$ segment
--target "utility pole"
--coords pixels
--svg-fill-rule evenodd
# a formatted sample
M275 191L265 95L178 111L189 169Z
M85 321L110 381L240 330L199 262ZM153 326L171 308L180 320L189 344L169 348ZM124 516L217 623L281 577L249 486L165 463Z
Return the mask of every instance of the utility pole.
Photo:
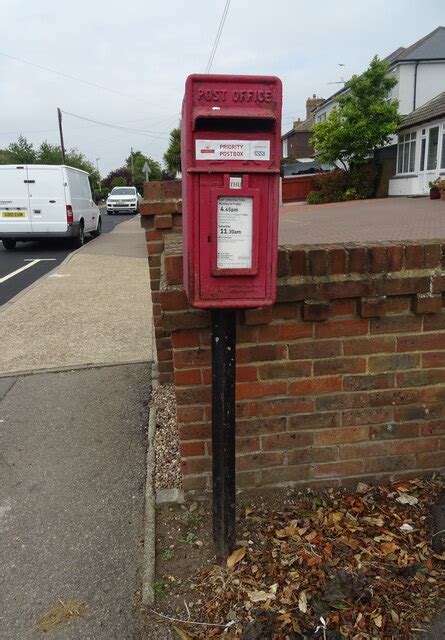
M99 191L101 191L101 181L99 169L99 165L98 163L101 158L96 158L96 165L98 174L99 186Z
M131 168L132 178L132 182L133 186L135 184L134 173L134 168L133 153L133 149L131 146Z
M65 151L63 135L62 122L62 113L60 109L61 108L57 108L60 138L60 142L62 157L62 164L65 165Z

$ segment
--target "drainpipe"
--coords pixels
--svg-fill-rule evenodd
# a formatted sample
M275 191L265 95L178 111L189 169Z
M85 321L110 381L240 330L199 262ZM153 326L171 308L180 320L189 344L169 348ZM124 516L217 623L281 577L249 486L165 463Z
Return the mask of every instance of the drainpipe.
M413 112L416 108L416 103L417 83L417 76L419 61L417 61L415 65L414 80L413 100Z

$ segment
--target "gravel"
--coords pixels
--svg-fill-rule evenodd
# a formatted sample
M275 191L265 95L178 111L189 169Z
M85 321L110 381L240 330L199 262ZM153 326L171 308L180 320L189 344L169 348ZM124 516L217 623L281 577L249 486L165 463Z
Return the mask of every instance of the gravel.
M182 488L182 478L180 461L179 442L179 437L176 414L176 401L174 387L171 383L157 387L153 392L153 398L152 403L156 410L156 428L154 442L156 459L155 472L155 490L163 489Z

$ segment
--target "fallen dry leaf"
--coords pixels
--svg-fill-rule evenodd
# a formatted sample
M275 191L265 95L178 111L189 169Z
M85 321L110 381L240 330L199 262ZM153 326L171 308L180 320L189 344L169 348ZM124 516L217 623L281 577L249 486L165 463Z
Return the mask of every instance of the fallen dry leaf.
M383 542L380 546L381 551L384 555L388 555L399 549L399 546L393 542Z
M404 493L399 495L396 499L396 501L402 504L416 505L418 502L418 498L409 494Z
M182 640L193 640L192 635L191 637L188 633L176 626L173 627L178 637Z
M268 600L273 600L276 598L275 594L270 592L266 592L263 590L257 590L255 591L248 591L247 594L248 596L250 601L255 603L260 602L264 602Z
M305 591L301 591L298 602L298 606L299 610L303 613L307 613L307 599Z
M245 547L241 547L239 548L234 550L227 559L227 566L229 569L233 569L236 564L245 556L246 552L246 548Z

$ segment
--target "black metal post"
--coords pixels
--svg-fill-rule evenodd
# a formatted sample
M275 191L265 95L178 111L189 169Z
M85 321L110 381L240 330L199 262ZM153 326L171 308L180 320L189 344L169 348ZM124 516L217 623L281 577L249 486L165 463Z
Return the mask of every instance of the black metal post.
M213 536L216 555L219 561L224 561L235 547L235 393L236 371L236 311L232 309L212 309L212 435L213 501Z

